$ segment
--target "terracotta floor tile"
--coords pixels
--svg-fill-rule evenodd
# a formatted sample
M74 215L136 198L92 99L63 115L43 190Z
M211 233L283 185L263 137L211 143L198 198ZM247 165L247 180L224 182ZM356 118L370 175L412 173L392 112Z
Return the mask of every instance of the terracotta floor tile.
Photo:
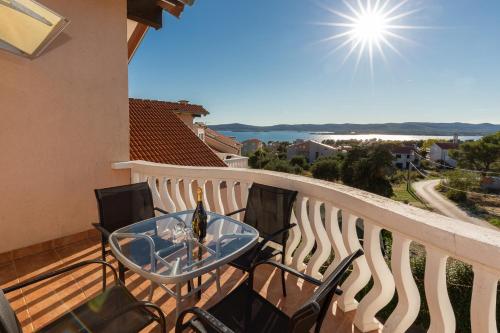
M21 290L17 290L9 293L6 296L11 306L15 312L22 327L24 332L32 332L33 328L30 316L29 315L27 306ZM0 266L0 289L2 289L15 284L18 282L16 271L13 262Z
M43 326L62 314L101 292L102 288L102 271L99 265L90 265L53 279L23 289L8 296L11 303L26 333ZM85 260L100 258L100 240L85 240L36 255L28 256L0 266L0 286L3 287L38 274L67 266ZM293 314L314 291L315 286L289 275L286 276L288 297L282 297L281 278L279 271L270 266L262 266L255 273L254 288L284 312L289 315ZM196 306L207 308L214 304L246 279L247 275L236 269L226 265L221 270L222 293L218 293L215 281L204 290L199 300L194 297L189 298L183 303L182 307ZM355 310L345 314L338 310L334 302L324 322L321 332L358 332L353 327L352 322L355 315ZM168 330L174 332L176 303L174 298L161 288L154 289L153 302L159 305L167 316ZM126 286L138 299L148 299L150 282L129 270L126 274ZM142 332L159 332L158 327L153 323ZM117 261L109 255L108 261L117 268ZM113 283L112 274L108 272L108 284ZM187 292L187 286L183 285L183 292ZM207 275L202 278L204 282L208 279Z

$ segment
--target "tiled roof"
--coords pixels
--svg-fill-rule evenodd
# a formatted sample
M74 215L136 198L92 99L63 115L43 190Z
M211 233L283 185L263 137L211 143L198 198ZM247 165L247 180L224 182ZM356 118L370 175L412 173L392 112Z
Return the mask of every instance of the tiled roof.
M435 144L438 146L442 149L456 149L458 148L458 144L457 143L447 142L439 142Z
M205 130L206 135L218 141L235 149L239 149L242 144L239 142L233 139L207 127Z
M141 99L129 98L129 101L135 103L139 104L148 105L156 109L166 111L182 112L189 113L197 115L208 115L209 113L202 105L191 104L187 101L172 102L155 100Z
M227 165L201 140L195 134L174 112L165 112L162 102L132 99L129 102L130 126L130 160L143 160L160 163L191 166L208 166L223 167Z

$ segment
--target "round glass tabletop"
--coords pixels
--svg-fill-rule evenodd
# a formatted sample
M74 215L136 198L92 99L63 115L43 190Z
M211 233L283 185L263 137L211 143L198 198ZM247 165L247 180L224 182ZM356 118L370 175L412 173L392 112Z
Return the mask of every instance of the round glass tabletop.
M192 234L191 225L193 210L159 216L118 229L111 234L109 240L112 252L123 265L143 276L159 283L176 283L188 280L221 266L243 254L255 244L259 236L258 231L252 227L229 217L211 212L207 212L208 217L207 236L202 244Z

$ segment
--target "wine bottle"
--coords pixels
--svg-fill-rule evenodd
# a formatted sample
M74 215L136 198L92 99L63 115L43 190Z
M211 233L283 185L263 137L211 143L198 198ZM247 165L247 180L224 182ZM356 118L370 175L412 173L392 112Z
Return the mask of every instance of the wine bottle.
M193 214L192 222L192 226L193 232L197 237L199 242L203 242L206 236L207 226L207 214L203 206L202 198L203 192L201 188L197 188L197 205L195 210Z

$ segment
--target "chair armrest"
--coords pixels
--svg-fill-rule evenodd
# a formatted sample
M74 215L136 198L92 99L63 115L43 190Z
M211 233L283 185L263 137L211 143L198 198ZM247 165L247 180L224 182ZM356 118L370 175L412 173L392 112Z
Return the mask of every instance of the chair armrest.
M185 316L190 313L195 315L195 318L191 319L190 321L194 319L198 319L202 324L208 326L217 332L224 333L233 333L233 331L215 317L208 312L200 308L196 307L192 307L183 311L179 316L176 322L175 333L180 333L186 329L189 325L189 320L187 323L183 323Z
M81 267L86 266L92 264L100 264L106 266L111 269L114 277L115 283L118 281L118 276L116 271L112 265L104 261L100 260L89 260L87 261L83 261L63 268L55 271L44 273L14 285L3 289L3 292L6 293L13 291L44 280L54 277L58 275L63 274Z
M253 266L258 263L258 253L268 242L272 241L272 239L290 230L291 229L297 225L293 223L288 226L277 231L270 235L269 235L262 240L258 246L254 249L255 253L255 255L252 261L251 266Z
M99 224L95 223L92 223L93 226L107 239L108 239L111 233Z
M121 310L114 313L110 316L103 318L101 322L108 322L117 318L137 308L152 308L157 313L157 317L155 314L152 314L155 319L160 323L162 333L167 333L166 326L166 321L165 316L163 312L160 307L150 302L138 301L130 304L121 309Z
M170 214L168 212L160 208L156 207L154 207L154 210L166 215L166 214Z
M308 282L318 286L322 283L321 281L310 276L300 272L285 265L281 263L271 260L267 260L265 261L259 262L254 265L252 269L253 272L258 266L265 264L271 265L291 274L303 279Z
M246 210L246 208L242 208L240 209L239 209L235 211L225 214L225 216L231 216L244 211Z
M323 282L310 276L293 269L281 263L271 260L267 260L265 261L259 262L255 265L253 266L252 273L254 273L255 268L260 265L264 264L268 264L276 267L291 274L303 279L308 282L317 286L320 286ZM342 295L343 292L338 286L335 292L338 295Z

